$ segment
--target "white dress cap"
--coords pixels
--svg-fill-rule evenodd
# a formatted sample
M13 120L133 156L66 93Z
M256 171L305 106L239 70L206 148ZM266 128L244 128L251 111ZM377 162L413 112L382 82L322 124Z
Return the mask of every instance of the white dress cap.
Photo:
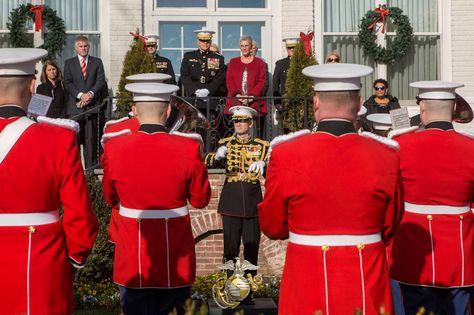
M47 55L47 51L43 49L31 48L0 48L0 76L27 75L35 75L35 66L38 61L43 57Z
M416 82L410 83L410 87L419 88L418 97L422 99L432 99L447 100L452 99L452 100L456 99L455 89L463 86L465 84L442 81L420 81Z
M361 107L357 114L359 117L365 115L367 112L367 108L365 106L361 106Z
M373 128L377 130L387 130L391 128L392 128L392 123L390 114L384 113L376 113L372 114L368 114L366 118L373 123Z
M298 38L287 38L283 39L284 43L285 41L286 47L294 47L299 43L300 39Z
M175 92L178 91L179 87L175 85L160 83L152 83L147 82L143 83L131 83L126 85L125 89L133 93L133 102L148 101L161 101L168 102L170 99L170 95Z
M251 119L257 114L256 110L250 107L246 106L233 106L229 108L229 110L232 114L232 120L245 119Z
M360 78L370 74L373 72L373 68L366 66L357 64L337 63L331 63L327 64L317 65L307 67L303 69L302 73L307 76L313 79L314 83L313 87L315 91L346 91L361 90L361 85Z
M211 30L204 28L202 29L193 31L195 32L197 38L201 40L211 40L213 35L215 32Z
M146 40L145 41L147 45L156 45L159 38L159 37L160 36L151 34L149 35L145 35Z
M164 81L172 78L171 75L166 74L162 73L140 73L142 74L138 74L127 76L126 79L130 81L137 82L161 83Z

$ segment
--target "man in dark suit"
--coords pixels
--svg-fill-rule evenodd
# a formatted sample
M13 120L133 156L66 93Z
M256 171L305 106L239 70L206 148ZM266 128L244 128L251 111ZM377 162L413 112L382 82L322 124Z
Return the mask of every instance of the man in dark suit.
M287 74L290 64L291 57L293 56L294 50L299 41L299 38L288 38L283 40L285 41L288 57L281 59L276 62L273 77L273 97L280 97L284 96L285 92L285 85L287 77ZM281 106L282 100L275 100L275 104L276 108L280 111L281 110Z
M64 85L68 95L67 108L68 117L73 118L90 109L99 105L103 98L103 90L106 85L103 65L101 59L89 55L89 45L88 38L84 36L77 36L75 42L75 48L77 56L66 60L64 68ZM98 122L98 112L90 113L76 118L81 127L79 135L79 144L84 144L84 153L85 167L88 168L98 163L97 157L98 153L98 136L97 132L103 128L97 126Z

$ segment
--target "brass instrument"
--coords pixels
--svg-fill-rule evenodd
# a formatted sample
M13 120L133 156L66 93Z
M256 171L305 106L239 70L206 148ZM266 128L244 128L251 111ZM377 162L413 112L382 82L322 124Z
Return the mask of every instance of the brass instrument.
M462 97L458 94L456 92L455 107L454 105L453 116L453 121L459 123L468 123L472 121L473 119L473 111L471 107L467 101Z
M208 120L201 112L188 102L182 98L171 94L170 101L170 105L172 109L172 113L168 119L166 125L171 127L169 132L176 132L188 133L192 131L197 128L207 129L211 126Z

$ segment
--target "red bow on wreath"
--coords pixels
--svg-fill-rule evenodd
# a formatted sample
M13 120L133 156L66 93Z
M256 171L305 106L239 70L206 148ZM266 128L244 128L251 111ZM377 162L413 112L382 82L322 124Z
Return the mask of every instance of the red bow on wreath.
M372 29L375 25L378 22L382 22L382 33L385 33L385 17L391 13L390 9L384 8L377 8L376 7L375 12L380 14L380 17L373 23L369 25L368 29Z
M133 32L129 32L129 34L135 37L136 38L137 38L144 43L143 49L145 50L143 51L147 51L146 42L146 41L148 38L139 34Z
M304 44L304 51L307 56L310 56L312 52L311 42L314 36L314 32L311 32L307 34L300 32L300 38L301 40Z
M43 5L32 5L30 8L30 12L33 12L35 15L35 32L39 32L42 28L43 26L42 19L42 15L45 9L45 6Z

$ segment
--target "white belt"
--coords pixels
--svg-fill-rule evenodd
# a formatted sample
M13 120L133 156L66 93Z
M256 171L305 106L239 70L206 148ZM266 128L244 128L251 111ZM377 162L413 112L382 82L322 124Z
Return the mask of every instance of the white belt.
M57 210L46 212L25 213L21 213L9 214L11 213L0 214L0 226L22 226L39 225L50 224L59 221L59 215Z
M405 202L405 211L408 212L422 214L462 214L470 211L470 205L462 206L458 206L436 205L421 205Z
M364 235L306 235L289 232L289 241L296 244L314 246L355 246L361 244L368 244L375 243L381 241L381 235L380 233Z
M158 219L175 218L185 216L188 214L188 207L184 206L179 208L162 210L147 210L133 209L127 208L121 205L120 205L119 215L130 218L151 219Z

